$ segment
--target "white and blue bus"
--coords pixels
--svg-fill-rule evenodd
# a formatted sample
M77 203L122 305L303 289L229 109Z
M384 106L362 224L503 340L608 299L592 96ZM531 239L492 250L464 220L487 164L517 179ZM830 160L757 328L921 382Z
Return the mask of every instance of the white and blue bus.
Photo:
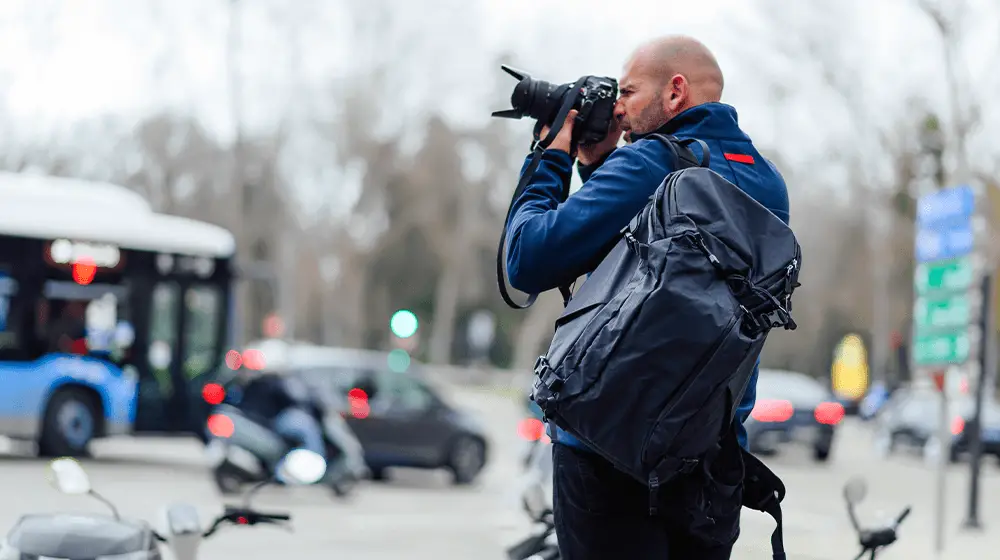
M37 443L42 455L84 455L92 439L136 432L201 433L203 411L199 410L202 381L221 360L228 342L235 244L232 233L210 224L154 212L141 196L118 185L62 178L0 173L0 436Z

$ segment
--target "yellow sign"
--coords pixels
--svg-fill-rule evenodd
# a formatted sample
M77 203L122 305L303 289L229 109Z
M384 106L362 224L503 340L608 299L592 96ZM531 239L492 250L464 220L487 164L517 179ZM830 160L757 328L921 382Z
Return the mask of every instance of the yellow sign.
M852 334L844 337L836 348L831 372L832 386L834 392L839 398L851 400L858 400L863 397L869 387L869 378L867 354L863 341L858 335Z

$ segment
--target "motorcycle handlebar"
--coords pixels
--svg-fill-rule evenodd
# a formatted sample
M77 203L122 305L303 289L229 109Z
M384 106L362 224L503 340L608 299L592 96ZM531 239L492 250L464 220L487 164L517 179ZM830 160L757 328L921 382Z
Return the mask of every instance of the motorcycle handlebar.
M203 535L204 539L215 533L222 523L227 522L239 525L247 525L251 526L260 523L275 523L281 521L290 521L291 515L284 513L266 513L248 509L227 507L223 515L216 519L209 529Z
M261 518L278 521L289 521L291 518L289 514L269 514L258 512L254 514Z
M904 521L911 511L911 507L907 506L902 512L896 520L894 526L897 527Z

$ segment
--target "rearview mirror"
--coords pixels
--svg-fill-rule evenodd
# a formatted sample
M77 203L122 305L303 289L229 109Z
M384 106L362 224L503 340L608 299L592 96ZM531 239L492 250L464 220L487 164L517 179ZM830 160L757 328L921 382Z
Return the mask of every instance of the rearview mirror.
M864 479L859 477L855 477L848 481L844 488L844 495L847 502L852 505L855 505L864 500L867 494L867 485Z
M51 481L62 493L72 495L87 494L91 492L91 487L88 475L78 461L70 458L60 458L50 462L49 469L51 477Z
M325 459L317 453L304 449L295 449L288 453L279 464L276 472L278 480L286 484L299 485L311 485L321 480L326 473L327 465Z

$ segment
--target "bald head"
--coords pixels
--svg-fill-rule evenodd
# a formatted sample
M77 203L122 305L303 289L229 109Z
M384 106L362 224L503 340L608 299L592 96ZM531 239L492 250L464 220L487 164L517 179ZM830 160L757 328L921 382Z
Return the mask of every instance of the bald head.
M636 49L625 66L620 86L621 97L615 110L624 130L644 134L661 126L678 114L691 107L702 104L720 101L724 84L722 72L715 57L703 43L689 36L673 35L649 41Z
M637 66L664 87L672 77L679 74L686 78L692 90L692 105L708 102L718 102L721 98L724 82L721 69L715 57L703 43L689 36L675 35L655 39L641 46L634 52L631 62Z

